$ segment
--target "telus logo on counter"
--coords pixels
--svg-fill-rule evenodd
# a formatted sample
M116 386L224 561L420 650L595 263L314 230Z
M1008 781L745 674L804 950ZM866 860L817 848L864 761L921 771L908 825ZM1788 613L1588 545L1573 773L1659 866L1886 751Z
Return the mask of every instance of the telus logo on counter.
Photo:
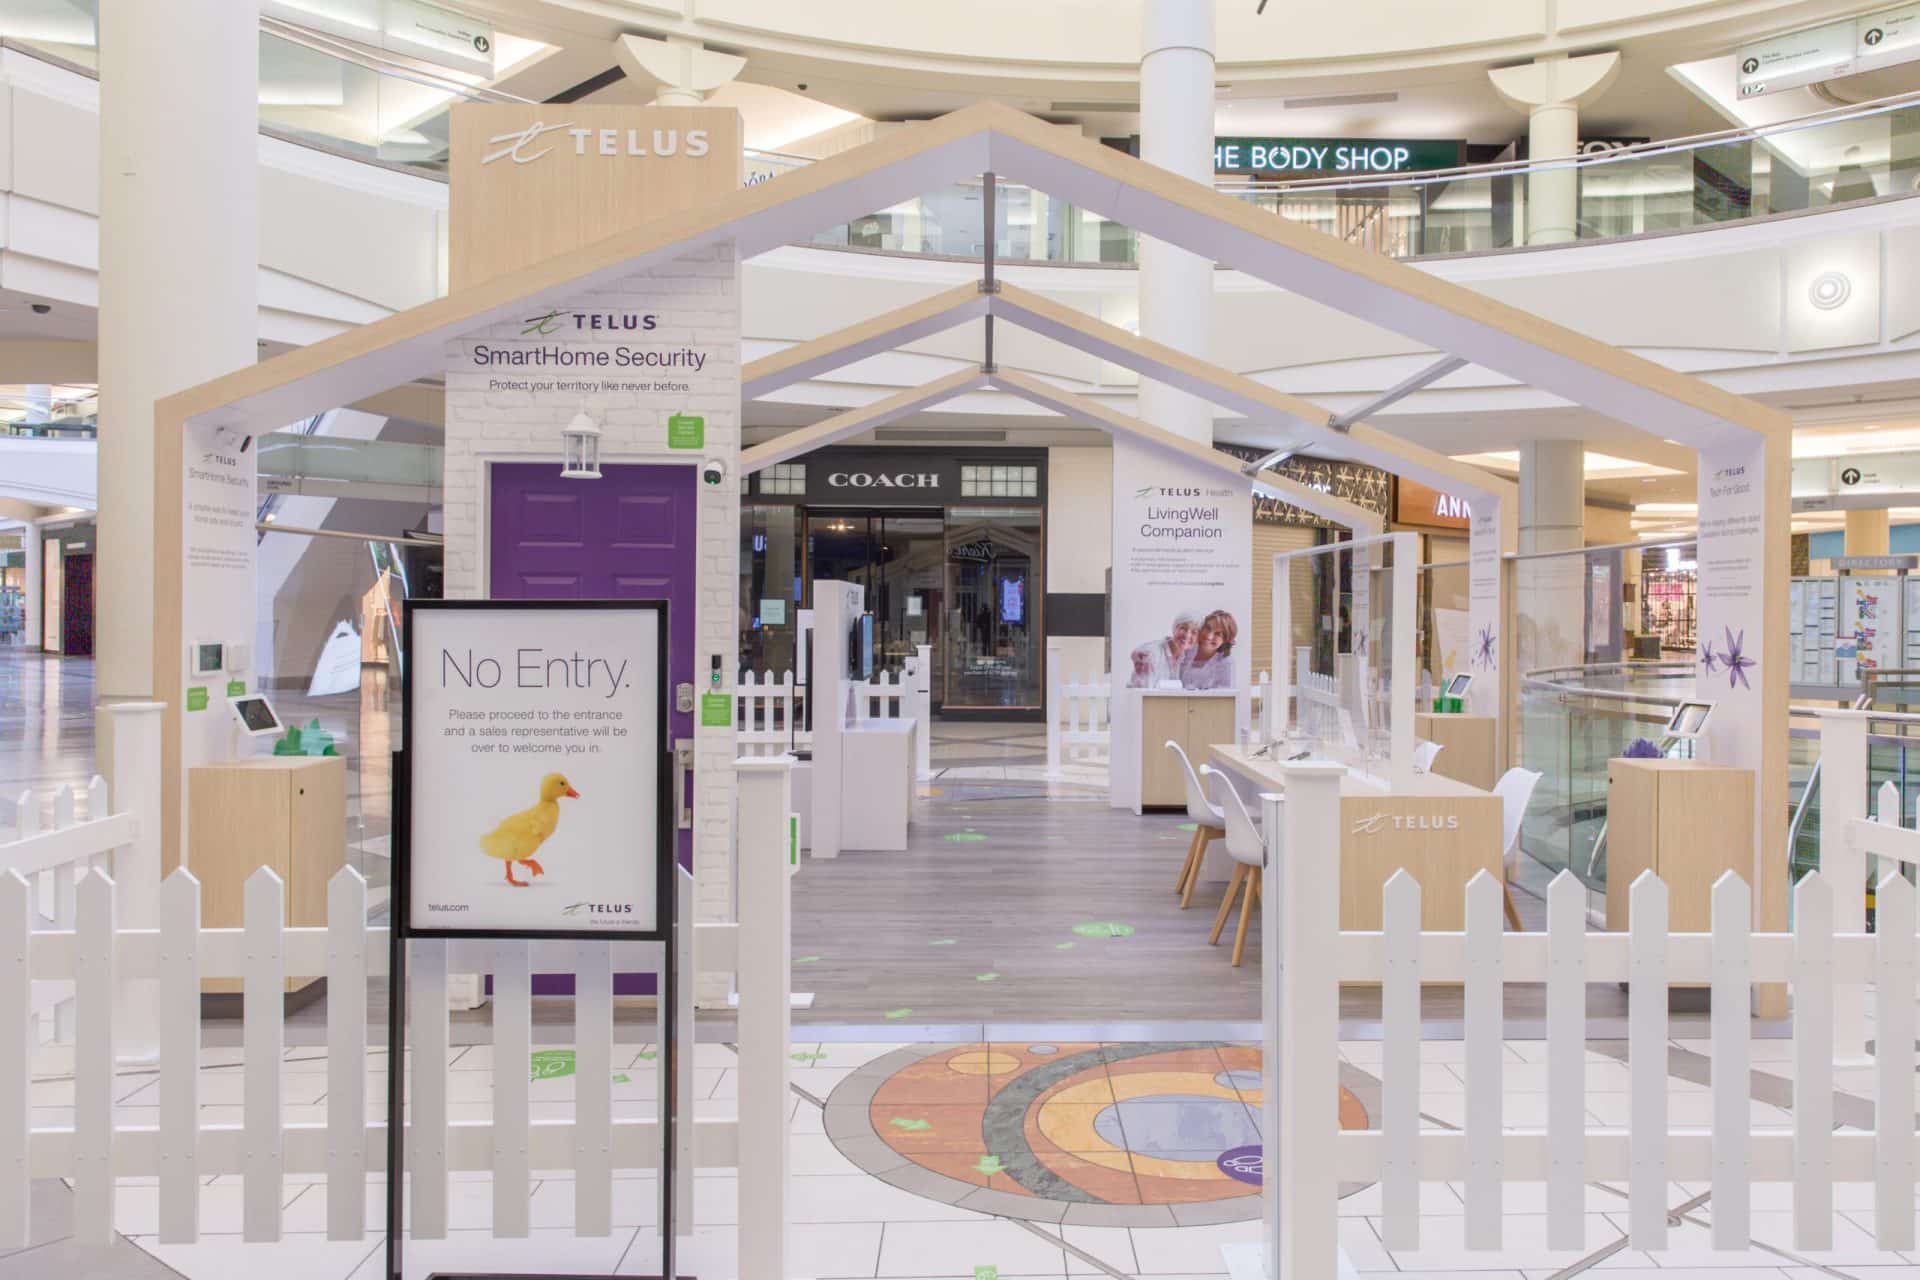
M1440 831L1458 830L1460 823L1459 816L1454 814L1410 815L1396 815L1377 813L1357 818L1354 822L1351 834L1358 835L1372 834L1387 830Z
M572 151L577 157L592 154L605 157L670 158L678 155L691 159L704 158L710 151L709 131L702 129L687 130L683 139L680 129L626 129L577 127L568 122L550 125L538 120L524 129L492 136L486 141L492 149L481 158L483 167L507 158L517 165L531 164L562 145L556 140L539 145L549 134L564 133L572 140Z

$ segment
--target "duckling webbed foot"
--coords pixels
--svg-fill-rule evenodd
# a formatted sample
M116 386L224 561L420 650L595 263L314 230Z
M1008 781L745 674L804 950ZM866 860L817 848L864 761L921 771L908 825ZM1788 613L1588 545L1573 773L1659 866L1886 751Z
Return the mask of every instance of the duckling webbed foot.
M544 868L537 860L530 858L520 860L522 865L527 868L532 876L544 875Z

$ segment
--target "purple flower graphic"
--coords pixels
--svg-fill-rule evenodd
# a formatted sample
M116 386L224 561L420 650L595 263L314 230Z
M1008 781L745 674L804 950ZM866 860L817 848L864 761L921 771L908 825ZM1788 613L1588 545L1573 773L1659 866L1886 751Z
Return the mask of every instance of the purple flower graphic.
M1495 665L1495 638L1492 625L1488 625L1480 629L1476 639L1473 660L1475 666L1490 670Z
M1743 654L1744 629L1736 635L1729 626L1726 630L1726 649L1720 656L1720 660L1728 672L1730 689L1736 685L1750 689L1747 671L1758 666L1757 661Z
M1710 643L1702 642L1699 647L1699 662L1705 673L1710 674L1714 673L1717 667L1719 659L1712 649Z

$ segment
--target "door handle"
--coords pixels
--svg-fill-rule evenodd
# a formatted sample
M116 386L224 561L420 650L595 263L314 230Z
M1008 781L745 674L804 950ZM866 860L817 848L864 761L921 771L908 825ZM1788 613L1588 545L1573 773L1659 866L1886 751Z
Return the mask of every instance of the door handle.
M675 829L680 830L691 830L693 825L691 808L687 792L687 780L693 770L693 741L686 739L675 740L673 747L673 791L675 818Z

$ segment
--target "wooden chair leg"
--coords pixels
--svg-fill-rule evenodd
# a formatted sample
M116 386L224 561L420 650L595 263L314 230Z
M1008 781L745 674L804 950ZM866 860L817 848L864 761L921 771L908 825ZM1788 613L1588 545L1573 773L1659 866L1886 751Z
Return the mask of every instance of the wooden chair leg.
M1262 869L1257 867L1249 867L1236 934L1232 958L1232 967L1239 967L1243 957L1246 937L1248 930L1251 908L1262 880Z
M1197 846L1192 858L1191 866L1181 898L1181 909L1186 909L1190 904L1200 871L1204 864L1207 846L1210 842L1223 836L1224 832L1202 825L1196 829Z
M1209 945L1217 945L1232 907L1236 894L1240 889L1248 868L1242 864L1236 863L1230 878L1227 890L1217 914L1209 938Z
M1190 842L1175 887L1175 896L1184 896L1189 878L1196 866L1203 843L1204 827L1197 826Z
M1516 910L1510 887L1503 884L1504 911L1506 922L1513 931L1523 931L1523 927Z

